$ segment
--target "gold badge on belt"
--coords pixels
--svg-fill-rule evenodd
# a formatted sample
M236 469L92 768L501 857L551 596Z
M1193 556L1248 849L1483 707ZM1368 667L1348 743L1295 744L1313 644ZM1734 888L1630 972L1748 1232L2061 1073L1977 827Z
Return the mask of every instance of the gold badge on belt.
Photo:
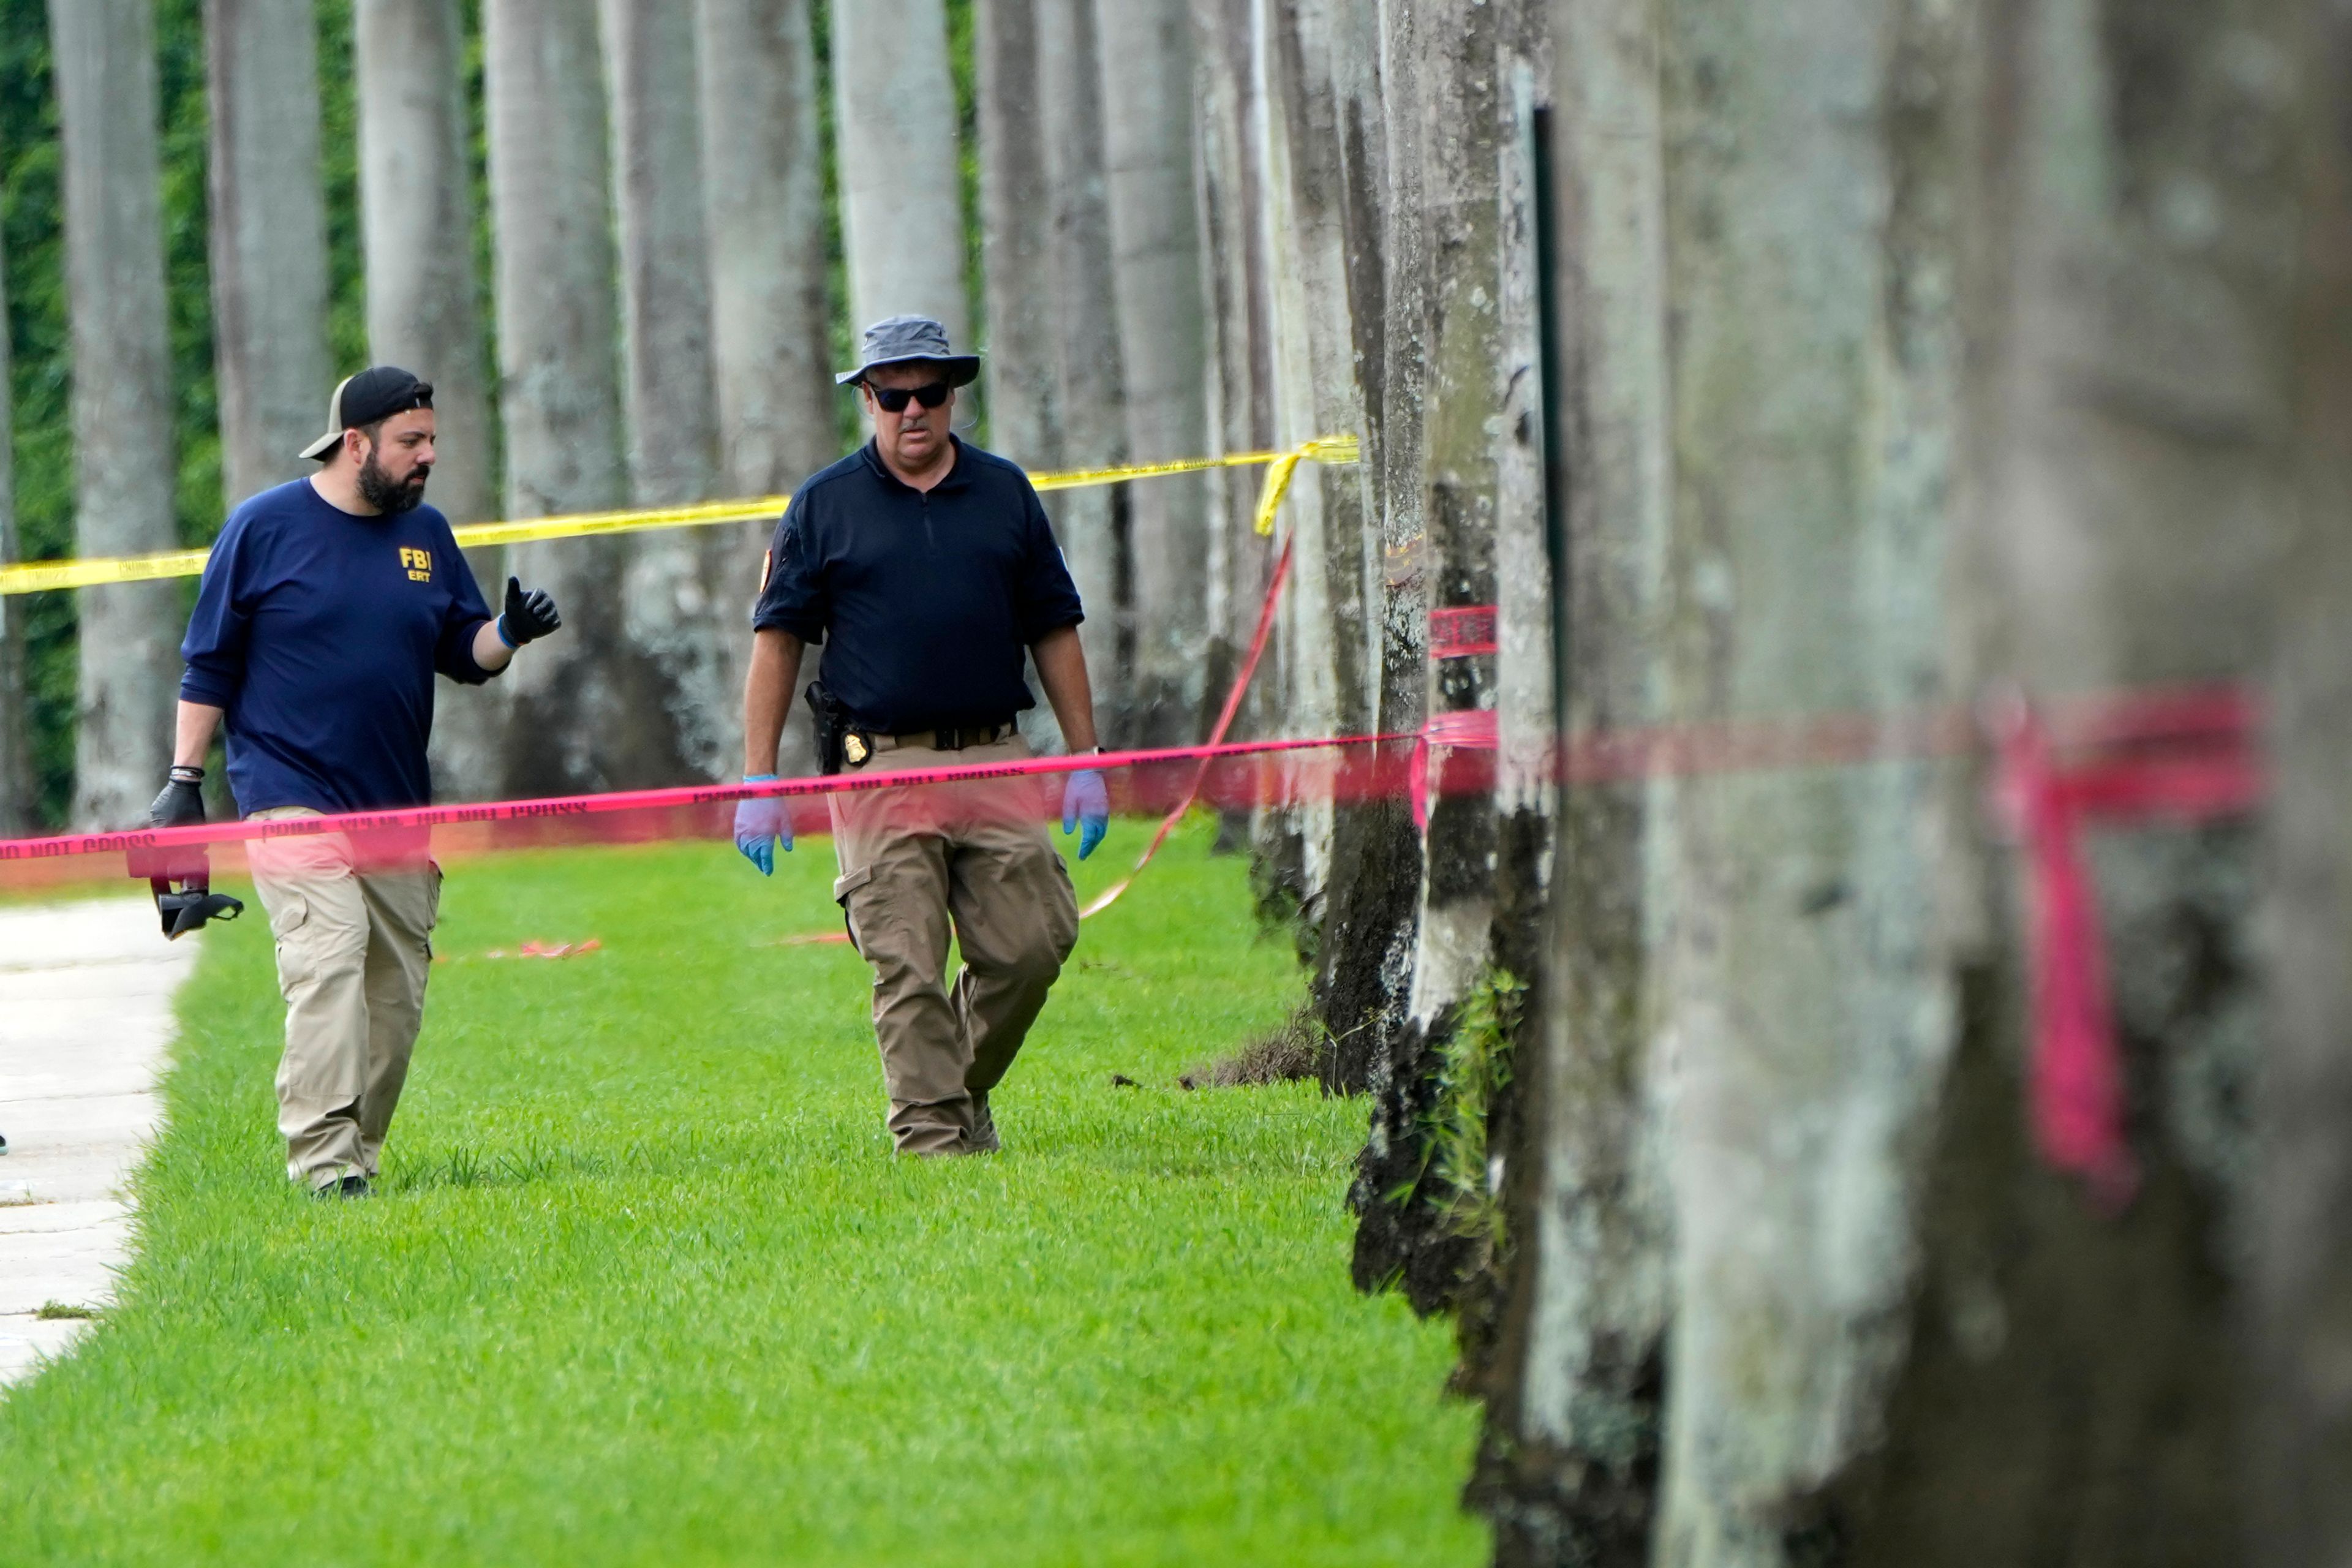
M862 765L870 756L870 749L865 737L852 731L844 738L844 754L846 761L852 766Z

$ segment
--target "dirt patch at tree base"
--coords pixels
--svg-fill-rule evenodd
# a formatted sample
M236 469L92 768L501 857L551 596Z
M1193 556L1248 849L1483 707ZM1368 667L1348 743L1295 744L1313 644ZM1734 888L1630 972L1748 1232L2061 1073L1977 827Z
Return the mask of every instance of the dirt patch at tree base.
M1301 1006L1280 1028L1249 1042L1229 1057L1192 1068L1179 1078L1179 1086L1186 1089L1244 1087L1307 1080L1323 1080L1332 1050L1330 1037L1310 1006Z

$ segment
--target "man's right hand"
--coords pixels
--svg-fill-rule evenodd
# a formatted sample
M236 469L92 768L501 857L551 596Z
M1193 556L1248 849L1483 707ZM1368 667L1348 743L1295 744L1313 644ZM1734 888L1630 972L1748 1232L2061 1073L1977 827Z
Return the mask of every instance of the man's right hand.
M789 853L794 845L787 802L779 796L751 797L739 802L734 830L735 841L740 852L766 876L772 876L774 862L774 844L780 840L784 850ZM779 775L748 775L741 781L746 784L774 782Z
M150 806L150 825L159 828L204 824L205 816L201 790L205 770L196 766L176 765L171 769L166 784Z

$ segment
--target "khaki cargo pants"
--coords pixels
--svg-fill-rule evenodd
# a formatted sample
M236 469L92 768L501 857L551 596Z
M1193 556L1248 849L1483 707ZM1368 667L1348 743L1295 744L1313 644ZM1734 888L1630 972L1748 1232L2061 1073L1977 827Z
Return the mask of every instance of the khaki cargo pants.
M276 1078L279 1130L287 1140L289 1177L316 1189L352 1173L373 1177L419 1030L431 959L429 938L436 920L441 873L422 853L385 869L357 865L350 838L333 834L251 842L247 860L275 938L278 976L287 1008L284 1055ZM285 807L252 813L253 821L319 816L306 807Z
M1003 1078L1076 942L1078 911L1067 870L1046 834L1044 793L1033 776L914 788L851 792L832 796L832 819L841 875L834 886L854 942L874 971L873 1017L890 1110L887 1123L900 1153L948 1153L970 1149L990 1090ZM949 752L883 742L858 774L1020 761L1032 754L1018 734L989 745ZM951 926L964 962L951 987L943 983Z

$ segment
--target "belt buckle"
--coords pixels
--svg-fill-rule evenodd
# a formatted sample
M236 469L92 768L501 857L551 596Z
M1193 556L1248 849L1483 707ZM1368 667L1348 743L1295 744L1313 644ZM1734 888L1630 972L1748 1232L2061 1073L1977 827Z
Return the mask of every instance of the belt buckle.
M951 752L959 752L964 748L967 732L961 727L939 729L934 734L934 742L936 749Z

